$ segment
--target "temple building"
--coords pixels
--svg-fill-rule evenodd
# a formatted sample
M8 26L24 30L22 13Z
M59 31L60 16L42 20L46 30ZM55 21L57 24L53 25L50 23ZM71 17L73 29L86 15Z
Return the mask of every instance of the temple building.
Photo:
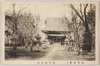
M66 21L64 18L60 17L48 17L45 21L46 27L43 29L42 30L43 34L44 32L46 36L46 40L47 38L50 42L55 43L59 43L63 42L66 38L67 35L71 33L71 32L68 27L67 24L66 25L64 21Z

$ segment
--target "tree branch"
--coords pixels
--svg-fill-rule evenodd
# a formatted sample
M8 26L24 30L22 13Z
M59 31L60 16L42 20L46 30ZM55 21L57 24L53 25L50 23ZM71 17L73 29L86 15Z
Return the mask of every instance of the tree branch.
M27 6L20 10L19 11L17 15L17 18L21 12L31 4L28 4Z
M88 24L86 14L86 9L88 5L89 4L86 4L84 9L84 13L85 21L85 26L88 33L90 34Z
M69 4L70 6L80 18L84 23L84 21L82 17L72 4Z
M80 12L83 19L82 8L82 4L80 4Z

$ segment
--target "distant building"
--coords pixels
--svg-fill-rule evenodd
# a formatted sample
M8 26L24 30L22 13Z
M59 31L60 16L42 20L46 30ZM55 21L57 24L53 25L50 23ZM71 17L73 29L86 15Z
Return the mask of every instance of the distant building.
M67 34L68 34L72 31L69 30L68 26L64 24L64 21L67 21L65 19L61 17L62 18L54 17L48 17L45 22L46 26L43 30L42 28L42 32L46 34L46 39L47 39L51 42L58 43L59 42L63 42L65 39Z

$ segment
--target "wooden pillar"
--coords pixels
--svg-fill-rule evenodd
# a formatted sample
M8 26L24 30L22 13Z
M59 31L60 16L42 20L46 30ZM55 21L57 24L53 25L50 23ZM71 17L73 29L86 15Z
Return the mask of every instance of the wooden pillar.
M48 34L46 34L46 39L48 39Z
M57 37L55 38L56 40L57 43Z
M60 38L60 45L61 43L61 36Z
M53 44L54 42L54 36L53 38Z

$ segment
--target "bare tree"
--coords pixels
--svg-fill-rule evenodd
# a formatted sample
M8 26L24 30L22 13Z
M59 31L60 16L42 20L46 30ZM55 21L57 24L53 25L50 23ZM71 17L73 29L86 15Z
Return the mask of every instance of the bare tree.
M77 15L82 21L85 27L86 31L90 34L88 24L86 15L86 11L88 4L84 4L85 8L84 6L84 15L83 17L82 10L80 10L81 13L78 12L76 8L75 10L75 7L71 4L69 4L69 7L72 8ZM80 6L82 7L81 3Z
M79 40L79 27L80 27L78 23L77 22L77 15L76 14L72 14L72 23L73 21L72 25L73 23L73 28L72 28L74 32L74 38L76 46L76 48L80 48L78 46L79 43L80 45Z
M9 18L9 19L12 23L13 27L11 27L13 30L13 34L10 35L14 38L12 39L16 41L14 41L15 43L13 45L13 51L16 52L17 45L15 45L19 42L17 42L18 38L18 22L20 15L20 14L25 8L29 6L30 5L28 5L22 9L20 10L19 10L18 14L15 10L16 3L12 4L12 9L13 9L11 14L9 15L11 16L7 15L4 15ZM7 12L5 13L7 14ZM10 23L10 25L11 25L11 24ZM6 26L7 26L7 25L6 24ZM10 29L10 28L9 27L9 29ZM16 53L15 52L15 54L16 54Z
M89 23L87 19L87 14L86 9L87 11L88 4L80 4L80 13L72 4L66 5L65 3L65 5L70 7L76 14L80 19L84 25L85 29L85 30L88 34L89 37L86 37L91 39L89 40L92 47L93 45L94 44L90 42L94 41L93 37L93 33L92 35L91 31L89 27ZM82 9L83 7L83 11L82 13ZM85 36L84 40L86 38ZM94 49L93 48L93 50L94 50ZM93 51L93 53L94 53L94 52Z

